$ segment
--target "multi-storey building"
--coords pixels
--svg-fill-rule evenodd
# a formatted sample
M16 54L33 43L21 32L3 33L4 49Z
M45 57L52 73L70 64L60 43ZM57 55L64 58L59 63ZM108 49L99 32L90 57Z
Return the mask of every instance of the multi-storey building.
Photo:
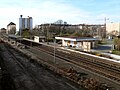
M110 23L106 23L106 30L108 35L110 36L114 35L115 36L119 36L120 34L120 23L118 22L112 23L114 22Z
M0 34L6 34L6 29L5 28L1 28L0 30Z
M20 15L19 22L19 31L23 32L22 31L22 30L27 29L31 31L33 27L33 21L32 17L27 16L29 17L27 18L22 18L22 15Z
M53 32L53 29L55 34L57 31L58 35L61 31L62 33L65 32L71 34L76 33L74 32L81 34L79 35L84 37L85 36L91 36L95 37L104 38L106 37L106 34L105 25L95 25L81 24L73 25L69 24L63 25L65 24L42 24L35 27L35 28L42 31L43 32L47 30L47 31L51 32L51 29Z
M16 24L12 22L10 22L7 26L6 34L15 34L16 32Z

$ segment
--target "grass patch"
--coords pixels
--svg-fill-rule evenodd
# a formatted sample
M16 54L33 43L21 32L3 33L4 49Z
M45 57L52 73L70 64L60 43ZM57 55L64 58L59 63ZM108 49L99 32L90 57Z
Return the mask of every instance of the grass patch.
M113 49L112 54L120 55L120 51L114 50Z
M98 43L99 45L103 45L107 44L107 41L99 41Z

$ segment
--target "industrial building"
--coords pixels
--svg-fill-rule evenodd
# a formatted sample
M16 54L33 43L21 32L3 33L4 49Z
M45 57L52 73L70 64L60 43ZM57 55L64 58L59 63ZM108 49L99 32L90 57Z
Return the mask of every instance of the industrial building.
M27 16L29 17L27 18L23 18L21 14L20 16L19 21L19 31L23 32L22 31L22 30L27 29L31 31L33 27L33 21L32 17Z

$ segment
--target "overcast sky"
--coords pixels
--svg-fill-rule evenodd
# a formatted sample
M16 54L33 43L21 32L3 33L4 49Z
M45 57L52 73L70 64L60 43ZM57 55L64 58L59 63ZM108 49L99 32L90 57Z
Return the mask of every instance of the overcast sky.
M0 0L0 28L6 28L7 26L10 22L14 22L17 26L17 30L18 29L19 23L19 19L20 15L22 15L26 18L28 16L33 17L33 26L43 23L52 23L60 19L64 21L66 21L71 24L80 24L84 23L89 24L99 24L104 23L105 19L105 17L110 19L106 21L109 22L119 22L120 20L120 0Z

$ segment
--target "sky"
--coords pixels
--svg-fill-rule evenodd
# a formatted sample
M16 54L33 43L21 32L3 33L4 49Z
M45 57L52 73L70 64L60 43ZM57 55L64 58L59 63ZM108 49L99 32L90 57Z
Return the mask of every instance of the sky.
M67 22L69 24L101 24L105 23L105 19L106 17L106 22L119 22L120 20L120 0L0 0L0 28L7 28L7 26L10 22L14 22L16 24L17 30L19 26L19 19L20 15L23 15L24 18L26 18L29 16L33 18L33 28L35 25L39 25L45 23L52 23L58 20L62 20Z

